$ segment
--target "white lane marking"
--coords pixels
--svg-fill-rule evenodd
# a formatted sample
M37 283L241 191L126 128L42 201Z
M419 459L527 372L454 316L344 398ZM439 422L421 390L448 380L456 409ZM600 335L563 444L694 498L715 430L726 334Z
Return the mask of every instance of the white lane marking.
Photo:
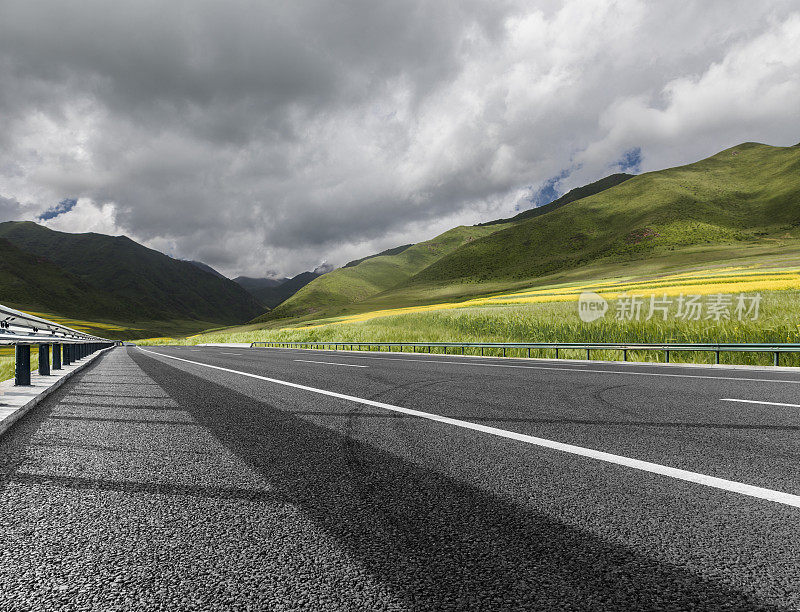
M370 406L493 435L551 449L661 475L714 488L800 508L800 496L775 490L769 489L636 459L510 431L502 429L420 411L290 382L185 359L152 351L141 349L144 353L152 353L165 358L184 362L199 366L244 376L272 383Z
M735 402L765 405L800 408L800 404L785 403L764 401L751 400L743 399L723 398L719 401Z
M442 354L431 354L429 359L399 358L355 355L347 354L349 351L320 350L319 352L330 356L338 356L356 359L376 359L402 361L413 361L452 364L461 364L475 366L500 367L511 368L530 368L535 366L528 366L508 364L485 363L457 362L446 361L438 358L446 356ZM283 349L272 347L265 347L272 350L309 351L318 352L316 349ZM587 367L586 364L574 363L569 366L577 368ZM523 360L526 358L501 358L513 361ZM472 355L465 355L464 358L473 358L478 356ZM413 355L416 353L405 353L405 355ZM553 360L537 360L549 362ZM492 357L484 357L489 360ZM565 359L560 361L569 361ZM401 355L398 351L396 354ZM448 355L451 357L455 355Z
M241 356L243 354L236 353L224 352L220 352L220 354L231 355Z
M353 364L348 364L331 362L317 361L309 360L295 359L294 362L300 362L320 364L342 366L347 367L368 368L369 366Z
M476 363L465 361L449 361L434 359L397 358L353 355L348 357L355 359L362 359L408 361L462 365L480 367L493 367L544 370L592 373L664 377L686 378L757 382L800 384L800 380L774 379L768 379L703 375L621 371L592 369L585 369L577 370L576 367L586 367L579 364L569 367L523 365Z

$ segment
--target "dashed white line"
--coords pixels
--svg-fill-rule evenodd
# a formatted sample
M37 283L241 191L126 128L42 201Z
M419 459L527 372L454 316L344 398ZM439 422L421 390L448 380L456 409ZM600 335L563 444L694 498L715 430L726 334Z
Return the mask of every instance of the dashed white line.
M736 402L753 404L764 405L768 405L785 407L789 407L800 408L800 404L774 402L753 400L741 399L727 398L723 398L719 401Z
M520 433L393 405L299 384L190 360L174 356L141 349L144 353L152 353L158 356L203 367L240 375L276 384L365 405L455 426L525 443L643 471L726 491L800 508L800 496L780 491L769 489L641 460L528 435Z
M397 361L423 362L425 363L461 365L467 366L526 369L571 372L611 374L639 376L704 379L753 382L800 384L800 377L796 380L714 376L708 375L678 374L667 373L620 371L610 370L590 369L580 363L570 367L523 365L484 363L477 363L466 361L448 361L437 359L394 358L373 356L347 355L346 358Z
M294 362L300 362L320 364L341 366L348 367L364 368L368 368L369 366L354 364L350 364L331 362L319 361L309 360L295 359Z

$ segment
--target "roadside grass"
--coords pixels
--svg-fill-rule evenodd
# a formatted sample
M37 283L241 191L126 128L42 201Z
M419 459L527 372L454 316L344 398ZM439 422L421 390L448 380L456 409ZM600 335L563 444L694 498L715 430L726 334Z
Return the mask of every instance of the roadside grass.
M800 343L800 269L755 270L747 268L729 268L708 272L698 271L648 279L616 279L581 284L557 285L461 302L394 309L302 323L277 329L260 328L256 325L231 328L181 339L155 338L140 342L144 344L198 344L206 342L298 341L321 342L579 342ZM758 318L739 320L731 308L730 319L715 320L711 319L687 320L670 316L664 321L659 315L646 320L651 294L658 300L665 295L674 300L681 294L706 296L710 300L717 294L731 295L734 302L740 293L752 298L757 292L761 296ZM594 291L609 300L609 313L597 321L585 323L578 317L577 298L582 291ZM639 295L643 303L641 320L622 320L615 317L620 298ZM772 355L760 353L722 353L721 362L756 365L772 365ZM714 353L671 353L670 360L676 362L712 363ZM628 359L638 361L664 361L664 352L629 351ZM621 360L620 351L595 351L592 358ZM781 365L800 366L800 355L782 354ZM562 357L585 358L585 351L563 351ZM553 357L553 351L532 351L532 357ZM510 357L527 355L525 350L513 350L506 353ZM486 355L501 353L487 350Z
M0 382L14 378L15 370L15 350L13 346L0 346ZM38 370L39 361L37 348L34 345L31 349L31 371Z

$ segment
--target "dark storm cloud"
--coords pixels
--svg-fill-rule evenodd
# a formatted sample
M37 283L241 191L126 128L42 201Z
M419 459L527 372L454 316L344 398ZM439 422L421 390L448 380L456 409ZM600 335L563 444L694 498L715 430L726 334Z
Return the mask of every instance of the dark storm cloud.
M781 144L797 123L799 20L790 2L683 2L677 7L634 1L578 2L451 1L242 2L15 2L0 0L0 193L31 205L31 219L68 194L77 194L78 205L46 223L70 231L124 232L178 257L203 260L228 274L295 273L327 260L337 264L400 243L424 239L455 224L502 216L545 191L552 195L617 170L616 162L638 146L643 170L694 159L740 140L755 139Z

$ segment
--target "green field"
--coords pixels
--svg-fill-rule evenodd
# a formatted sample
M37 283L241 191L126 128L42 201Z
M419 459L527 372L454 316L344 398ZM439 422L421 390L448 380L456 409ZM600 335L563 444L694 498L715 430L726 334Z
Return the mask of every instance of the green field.
M279 328L272 322L230 328L181 339L157 338L143 342L150 344L180 343L278 341L363 342L583 342L800 343L800 267L738 267L733 268L699 269L676 273L546 285L519 291L475 298L470 300L372 311L332 318L298 322ZM700 296L707 306L718 295L730 295L733 302L741 295L748 301L758 294L760 300L758 316L737 318L733 303L728 310L729 319L684 320L669 315L665 321L657 316L645 321L649 295L675 303L682 294ZM578 317L577 298L582 291L595 291L610 303L608 316L588 324ZM640 321L616 319L616 308L626 296L641 296L643 303ZM770 354L724 354L722 363L772 364ZM705 353L673 354L672 361L709 362L714 355ZM630 352L629 360L662 360L664 354ZM800 356L783 355L781 365L800 365ZM596 358L619 359L620 355L614 352L597 352ZM572 357L584 357L585 353L575 352Z

